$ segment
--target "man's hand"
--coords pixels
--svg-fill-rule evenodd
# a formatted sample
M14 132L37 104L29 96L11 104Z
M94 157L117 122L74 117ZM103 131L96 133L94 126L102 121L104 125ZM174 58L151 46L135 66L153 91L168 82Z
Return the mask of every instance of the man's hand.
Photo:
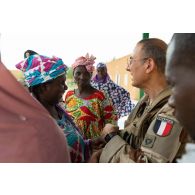
M102 149L99 150L93 153L91 157L88 162L89 163L98 163L99 161L100 156L102 152Z
M102 132L101 135L105 137L106 135L110 133L119 131L119 127L115 125L110 124L106 124L105 127L104 127Z
M138 163L142 163L145 161L141 160L142 153L141 149L137 149L131 148L130 152L129 153L129 158L133 160L133 161Z

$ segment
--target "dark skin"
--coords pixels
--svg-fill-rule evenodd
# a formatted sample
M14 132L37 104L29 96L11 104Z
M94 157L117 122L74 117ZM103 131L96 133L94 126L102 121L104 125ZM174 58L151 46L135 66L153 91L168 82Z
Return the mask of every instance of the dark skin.
M37 93L33 95L40 101L40 102L48 111L53 118L58 120L61 119L62 115L56 108L56 104L58 104L59 103L61 99L63 94L68 88L65 82L66 82L66 78L65 74L61 76L60 76L53 80L46 83L40 85L37 89ZM105 145L104 136L100 136L91 140L91 150L94 151L95 151L101 148Z
M57 119L57 120L61 118L61 113L59 113L56 109L56 104L58 104L61 99L63 94L68 88L65 82L66 82L66 78L65 74L61 76L60 76L53 80L46 83L40 85L37 89L37 93L33 95L35 95L35 96L40 102L49 112L53 118Z
M85 98L89 96L94 93L94 92L98 90L94 88L93 88L90 83L91 77L92 77L92 73L89 73L86 68L85 66L79 66L75 68L73 73L74 79L78 87L75 91L75 92L78 97Z
M194 55L195 51L195 35L190 33L182 34L175 34L172 39L169 45L167 52L166 76L172 88L172 94L169 100L169 105L175 109L175 116L189 133L193 140L195 140L195 118L194 120L195 112L195 70L194 63L195 59Z
M98 69L97 67L97 72L98 78L103 79L107 74L107 68L105 67L99 67Z
M79 66L75 68L73 73L74 79L78 87L75 91L75 92L78 97L85 98L89 96L94 93L98 89L93 88L90 83L90 82L92 75L93 74L89 73L85 67L86 66ZM103 135L93 139L92 142L92 151L97 151L101 150L102 146L103 148L105 144L106 144L104 140L105 135ZM100 152L97 153L100 154Z

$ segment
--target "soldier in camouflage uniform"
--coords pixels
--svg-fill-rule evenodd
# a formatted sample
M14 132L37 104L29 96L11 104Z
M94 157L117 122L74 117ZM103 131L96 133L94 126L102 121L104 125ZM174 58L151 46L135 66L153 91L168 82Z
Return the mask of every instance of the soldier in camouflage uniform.
M170 89L166 81L165 74L164 75L165 67L167 44L158 39L148 39L141 41L136 45L133 56L130 60L130 62L127 67L127 71L131 72L132 78L132 85L144 90L145 95L138 103L126 121L124 130L117 131L117 128L109 124L105 126L103 133L105 136L105 140L107 143L101 153L100 151L94 154L92 158L92 162L96 161L103 162L174 162L175 160L180 154L186 141L186 133L178 121L173 114L173 110L167 103L171 93Z

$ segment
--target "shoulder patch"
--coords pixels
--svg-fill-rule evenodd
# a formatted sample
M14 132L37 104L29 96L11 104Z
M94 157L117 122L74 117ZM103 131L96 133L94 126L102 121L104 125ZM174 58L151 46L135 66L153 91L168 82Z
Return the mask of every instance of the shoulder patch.
M156 137L153 135L147 135L147 133L142 143L143 146L145 147L152 148L154 144Z
M163 137L168 136L171 131L171 130L173 126L174 121L164 117L157 116L157 118L155 122L154 128L153 129L154 133L158 135L158 136L162 136Z

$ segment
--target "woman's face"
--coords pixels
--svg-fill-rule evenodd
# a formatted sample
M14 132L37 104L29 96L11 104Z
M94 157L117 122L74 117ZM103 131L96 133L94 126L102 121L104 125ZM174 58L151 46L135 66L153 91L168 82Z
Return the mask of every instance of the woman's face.
M107 74L107 69L104 67L99 67L98 69L97 67L97 72L98 78L103 79Z
M26 51L25 56L27 59L30 55L30 53L28 52L27 53Z
M61 76L60 76L53 80L45 84L45 88L44 95L45 100L50 104L54 105L58 103L59 103L60 99L61 100L64 93L68 88L65 82L66 82L66 78L65 74Z
M85 86L90 85L90 81L92 76L92 74L88 72L85 66L79 66L77 67L76 67L73 73L74 79L77 85L80 86Z

